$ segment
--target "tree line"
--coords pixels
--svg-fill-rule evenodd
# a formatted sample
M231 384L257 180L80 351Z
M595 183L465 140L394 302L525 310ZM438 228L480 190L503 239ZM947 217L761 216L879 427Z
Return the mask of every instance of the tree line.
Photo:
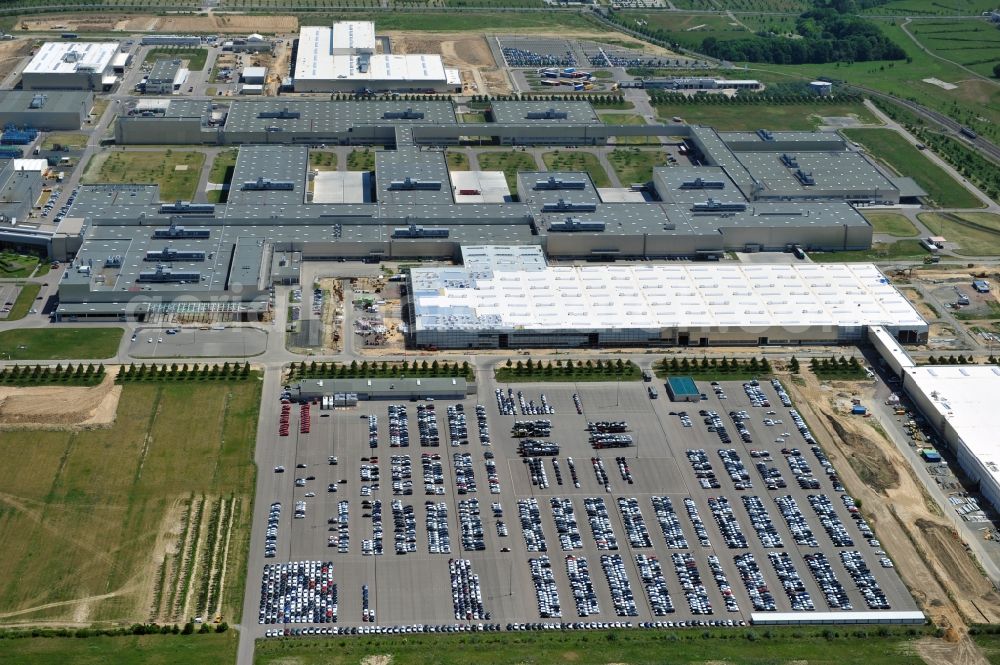
M251 371L249 363L240 364L227 362L222 365L214 364L200 365L196 363L191 367L187 364L179 365L175 363L171 365L163 364L142 364L137 366L133 363L127 366L121 366L116 379L118 383L166 380L171 381L239 380L245 380L251 376Z
M289 378L293 380L305 378L321 378L325 379L338 378L386 378L409 377L415 378L430 377L462 377L470 380L474 377L472 369L467 361L460 363L432 361L404 361L397 363L364 361L359 363L355 360L348 364L329 362L304 362L292 363L289 369Z
M91 386L98 384L104 379L106 372L103 364L95 366L91 363L85 366L81 363L77 365L68 364L64 367L60 363L53 367L40 365L28 366L15 365L0 369L0 384L19 386L46 385L55 385Z

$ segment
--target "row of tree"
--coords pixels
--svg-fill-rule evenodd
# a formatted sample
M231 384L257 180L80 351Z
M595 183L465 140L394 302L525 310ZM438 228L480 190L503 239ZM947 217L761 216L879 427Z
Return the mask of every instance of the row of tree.
M152 364L148 365L144 363L138 366L133 363L127 366L120 367L116 380L120 383L129 382L166 380L173 381L210 380L243 380L251 377L251 371L249 363L240 364L227 362L222 365L196 364L190 366L186 363L182 365Z
M515 362L510 359L506 360L505 367L498 374L499 378L512 377L592 375L603 374L610 376L629 377L639 377L638 367L632 361L595 359L583 361L563 360L549 361L545 363L529 358L525 361L519 360Z
M650 93L650 100L655 105L663 104L680 105L770 105L798 104L827 105L849 103L859 103L863 100L863 96L852 94L840 94L829 96L820 96L813 93L804 91L800 93L787 92L780 94L770 90L758 93L750 92L733 96L712 94L702 95L685 95L681 93L659 91Z
M835 357L825 358L819 359L814 357L810 361L810 369L817 377L826 378L863 378L867 376L866 371L857 358L853 356L849 359L842 355L839 359ZM798 367L798 361L793 358L795 362L795 367Z
M405 360L400 363L357 361L352 361L350 365L331 362L305 362L293 363L290 368L290 379L313 378L392 378L404 376L413 377L459 377L472 378L472 369L468 362L440 362L436 360L429 362L427 360L410 362Z
M58 363L55 367L38 365L30 366L23 366L15 365L5 368L0 368L0 384L21 386L32 385L49 385L56 384L86 386L99 384L106 374L105 366L101 364L96 366L91 363L85 366L81 363L75 366L71 364L64 366Z
M660 369L672 374L690 374L713 375L735 374L746 375L769 374L772 370L771 364L766 357L758 358L754 357L742 361L736 358L730 359L724 356L720 359L703 356L700 360L692 360L686 357L679 359L675 356L670 358L664 358L658 364Z

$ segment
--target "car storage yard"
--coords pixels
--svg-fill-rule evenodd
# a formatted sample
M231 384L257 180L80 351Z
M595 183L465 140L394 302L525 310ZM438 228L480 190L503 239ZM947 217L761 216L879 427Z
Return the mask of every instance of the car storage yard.
M718 386L727 397L721 400L706 382L697 382L709 399L694 403L670 402L662 382L499 385L481 378L477 393L462 402L469 443L451 446L448 409L455 401L405 402L407 448L397 427L390 434L389 402L361 402L357 407L327 411L316 405L307 408L308 426L301 427L302 406L290 404L288 434L258 433L285 471L259 470L274 477L275 496L257 496L259 503L280 502L267 565L304 561L331 562L336 593L325 592L324 616L336 604L337 626L361 626L366 615L379 625L455 624L452 578L461 578L463 623L654 621L747 621L756 610L800 613L877 610L912 611L917 607L893 569L880 566L881 551L862 536L842 497L768 381L759 386L771 406L754 406L740 381ZM516 453L520 439L511 436L514 421L551 420L551 432L526 437L559 444L559 454L529 465ZM296 609L310 604L287 600L270 604L260 629L313 626L319 612ZM588 441L587 422L626 421L634 446L594 451ZM862 587L871 585L857 573L859 559L871 572L889 607L869 604L845 564L854 569ZM431 433L420 431L418 406L433 405L440 446L424 446ZM538 406L543 392L554 413L523 415L516 391ZM791 466L805 464L814 475L820 489L801 489ZM715 411L732 441L725 445L698 411ZM516 415L502 415L494 390L512 388ZM381 501L382 555L374 554L373 506ZM491 446L480 443L476 404L484 406ZM713 469L719 487L702 487L694 467ZM540 534L547 551L529 551L519 512L519 501L534 550ZM669 548L661 524L676 519L683 539L672 530ZM427 501L433 510L434 553L429 553ZM457 485L469 483L464 464L470 466L476 490L459 495ZM746 443L730 413L745 410ZM739 477L739 463L746 469L745 479L736 483L719 451L727 451L728 465ZM704 588L684 593L679 575L696 587L695 569ZM695 508L705 529L699 536L689 514L689 504ZM440 529L442 505L447 514L448 552ZM499 494L487 473L487 461L495 463ZM541 617L533 570L542 594L546 617ZM770 467L770 489L756 463ZM579 590L575 601L568 571L572 570ZM288 614L308 615L300 622L285 623ZM477 500L481 533L476 526L472 500ZM477 575L483 607L476 604L475 579ZM544 469L548 487L538 485L539 468ZM377 489L370 458L378 457ZM781 506L798 527L794 537ZM395 494L410 480L412 495ZM591 461L599 455L606 481ZM830 530L820 522L819 512L829 514ZM498 536L497 522L502 520L509 536ZM469 519L463 538L459 510ZM370 416L377 416L373 450ZM801 455L782 455L782 448L797 448ZM469 559L471 572L451 560ZM649 386L659 389L659 399L648 398ZM769 450L770 462L750 452ZM495 517L492 502L500 502L502 518ZM663 497L668 498L676 518L669 516ZM432 493L425 495L425 465ZM829 580L826 595L816 578ZM577 488L567 458L574 459ZM530 516L537 501L538 523ZM293 516L304 504L304 517ZM264 550L264 539L251 545Z

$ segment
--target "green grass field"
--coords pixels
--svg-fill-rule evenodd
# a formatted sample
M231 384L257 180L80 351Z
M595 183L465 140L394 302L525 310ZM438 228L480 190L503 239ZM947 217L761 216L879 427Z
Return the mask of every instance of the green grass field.
M520 170L533 172L538 170L537 164L532 156L528 153L515 151L484 151L477 154L477 159L481 170L488 171L503 171L510 191L512 195L517 195L517 174Z
M635 183L645 183L652 180L652 169L656 166L664 166L668 163L666 154L658 150L641 150L637 148L617 149L611 152L608 158L609 162L615 170L620 182L625 186Z
M348 171L373 171L375 168L375 155L374 150L366 149L352 151L348 156L346 166Z
M817 263L861 262L874 262L913 259L920 259L930 254L914 239L902 239L892 243L885 243L875 242L870 250L817 253L811 253L810 257Z
M668 121L675 116L683 117L690 124L708 125L722 131L767 129L776 130L813 130L822 124L821 118L832 116L853 116L865 123L877 123L875 117L860 103L833 103L765 105L721 104L694 103L690 104L657 104L655 108L661 121Z
M360 663L389 662L393 665L509 665L528 663L535 665L605 665L609 663L627 663L631 665L704 665L711 663L734 665L925 665L909 643L914 638L899 630L887 630L885 638L863 629L864 639L854 638L851 630L833 628L826 639L818 628L775 629L723 632L694 630L664 631L610 631L579 633L497 633L456 635L322 639L269 640L257 642L254 663L258 665L346 665Z
M82 328L46 327L42 328L0 331L0 355L5 356L10 353L10 360L28 360L105 359L115 355L123 333L122 329L91 327Z
M35 300L42 286L36 283L27 283L21 288L5 321L12 321L24 318L35 304Z
M464 123L483 123L487 122L486 117L484 112L473 112L471 113L463 113L457 114L458 121Z
M81 180L84 184L107 183L126 183L159 184L161 201L193 200L205 159L204 153L191 151L153 150L149 151L121 151L107 152L95 155L88 164Z
M994 634L989 635L981 634L971 636L973 640L980 649L991 665L1000 665L1000 635Z
M917 216L934 234L944 236L948 241L957 243L960 248L956 252L963 255L976 256L993 256L1000 255L1000 215L988 213L926 213Z
M87 135L81 133L67 132L50 132L45 135L41 145L42 150L53 150L56 145L65 146L82 149L86 146L87 139Z
M885 4L874 6L862 12L881 16L896 14L911 17L942 15L979 15L983 12L996 8L994 0L891 0Z
M449 170L462 171L466 171L470 169L470 165L468 157L464 152L449 150L446 153L446 159Z
M204 69L208 54L207 49L191 47L172 46L156 47L148 52L143 63L151 63L161 59L180 59L188 61L188 69L192 71L200 71Z
M316 150L310 150L309 155L309 168L321 171L336 171L338 159L336 153L332 151Z
M252 459L260 391L258 380L228 384L170 383L130 384L123 388L114 424L108 430L7 432L0 441L0 452L7 460L0 472L0 621L19 622L71 620L82 623L147 621L154 616L161 623L183 621L197 615L213 617L218 609L228 623L236 623L241 610L255 469ZM192 574L191 556L199 550L198 574ZM222 560L227 570L221 580Z
M931 161L897 132L887 129L849 129L842 132L849 138L863 145L871 155L887 164L900 175L911 177L929 194L929 198L938 206L949 207L980 208L983 203L939 166Z
M30 277L35 270L39 263L39 257L31 254L22 254L11 251L4 251L0 253L0 278L6 278L4 279Z
M218 153L213 162L208 178L208 182L218 184L226 184L231 180L238 154L238 150L226 150Z
M870 212L863 214L872 225L875 233L885 234L897 237L915 237L919 235L917 228L904 216L896 213L889 213Z
M970 19L958 21L915 21L907 26L910 32L925 46L937 55L967 67L983 76L991 77L994 63L1000 62L1000 31L985 19Z
M519 32L528 31L550 32L565 29L596 31L604 30L603 24L599 24L576 12L537 11L527 12L433 12L407 11L403 8L390 12L379 12L377 20L380 30L451 32L473 32L482 33L486 26L491 31L504 32L514 30ZM329 26L332 21L372 20L372 14L351 12L332 14L310 13L300 15L300 25L320 25Z
M159 635L79 638L67 637L6 639L0 640L0 662L22 665L58 665L62 664L85 665L175 665L180 663L203 664L235 664L238 637L234 630L222 634L190 635Z
M580 171L589 173L595 187L602 188L611 187L612 184L605 170L598 160L597 156L590 152L559 150L542 154L542 158L548 170L553 171Z

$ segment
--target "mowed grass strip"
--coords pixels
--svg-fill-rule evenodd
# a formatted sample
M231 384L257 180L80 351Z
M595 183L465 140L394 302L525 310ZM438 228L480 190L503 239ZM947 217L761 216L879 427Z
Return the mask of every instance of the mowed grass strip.
M871 250L863 250L835 252L809 253L812 260L818 263L861 262L871 262L890 261L900 259L915 259L930 255L928 251L920 245L919 241L915 239L902 239L891 243L873 242Z
M909 631L889 628L879 637L874 630L853 631L843 627L827 629L828 639L819 628L796 627L759 630L710 631L706 630L650 631L614 631L505 633L423 636L277 640L257 641L254 665L354 665L358 663L381 662L397 665L511 665L523 663L546 665L569 663L576 665L606 665L611 662L644 665L725 663L729 665L785 665L804 663L811 665L926 665L915 652ZM921 635L924 629L917 628L912 633Z
M525 152L511 151L490 151L478 153L477 160L482 171L503 171L509 189L512 195L517 195L517 175L518 171L535 172L538 168L533 156Z
M227 384L167 383L125 385L112 428L76 432L64 431L7 432L0 440L0 452L8 462L0 467L0 621L31 621L134 622L147 620L163 547L179 533L176 508L192 496L236 497L244 508L234 518L223 591L222 616L230 623L236 623L240 615L255 468L252 459L260 392L257 380ZM222 662L217 660L175 659L169 662ZM42 662L83 662L72 658ZM0 662L24 662L0 657ZM68 602L88 599L84 604Z
M85 184L105 183L118 184L159 184L160 201L193 200L205 158L204 153L191 151L154 150L143 151L118 151L95 155L88 164L81 181Z
M556 150L556 151L544 153L542 157L547 169L553 171L581 171L589 174L595 187L602 188L611 187L612 184L606 172L595 154L589 152Z
M42 285L35 283L28 283L23 285L16 298L10 312L4 320L9 321L18 320L23 318L28 314L30 309L34 304ZM1 340L3 333L0 333Z
M846 129L844 134L865 147L872 156L884 162L901 175L913 178L921 188L925 190L934 204L943 207L976 208L982 207L981 201L897 132L889 129Z
M863 215L872 225L875 233L880 234L885 234L897 237L915 237L919 235L917 228L905 216L895 213L868 212Z
M1000 255L1000 215L988 213L976 213L927 213L917 216L931 232L959 245L957 253L972 256L991 256Z
M661 121L669 122L672 117L677 116L692 124L707 125L721 131L754 130L763 128L771 130L814 130L822 123L821 117L853 116L867 124L878 124L877 120L862 103L845 102L829 103L819 101L815 103L799 104L728 104L722 103L656 104L655 108Z
M78 638L68 637L0 639L0 662L22 665L58 665L63 664L84 665L174 665L180 663L203 664L229 664L235 662L238 637L234 630L222 634L192 635L158 635Z
M200 71L204 69L208 54L207 48L167 46L152 49L148 52L143 62L153 64L156 60L171 59L180 59L188 62L187 68L191 71Z
M116 354L123 332L121 328L97 327L67 328L53 327L8 330L0 332L0 357L16 360L46 361L72 359L107 359ZM19 298L11 314L18 314L17 305L21 302ZM29 293L27 297L31 297L28 307L34 302L34 294Z
M646 183L652 180L652 169L657 166L664 166L668 164L667 154L659 150L641 150L635 148L631 149L616 149L610 153L608 160L623 186L628 186L634 183Z
M355 150L348 154L346 165L348 171L374 171L375 167L375 151L368 149Z

